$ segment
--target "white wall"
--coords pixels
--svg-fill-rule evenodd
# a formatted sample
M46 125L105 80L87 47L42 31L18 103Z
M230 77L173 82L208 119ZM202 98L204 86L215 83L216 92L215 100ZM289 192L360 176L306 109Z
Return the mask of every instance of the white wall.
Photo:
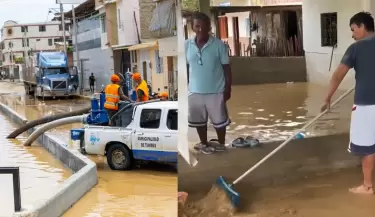
M138 0L121 0L117 2L117 15L118 23L120 28L118 30L118 39L119 45L131 45L138 44L137 27L134 20L134 10L136 13L136 19L138 24L138 31L140 35L140 31L139 4Z
M233 37L233 25L232 18L234 17L238 17L239 33L239 37L249 37L249 36L247 32L247 25L246 20L249 16L249 12L239 12L235 13L228 13L225 15L228 19L228 35L229 37Z
M349 20L354 14L364 10L363 0L351 1L353 0L304 0L302 5L303 13L302 12L303 20L303 46L305 51L308 80L311 82L327 85L332 74L340 62L343 55L349 45L355 41L351 38L351 33L349 25ZM331 47L321 47L321 34L320 13L337 12L337 18L338 22L337 27L337 35L338 39L337 48L333 53L331 72L329 71L329 67L332 49ZM340 88L350 88L354 83L354 71L351 69ZM375 0L370 1L375 2Z

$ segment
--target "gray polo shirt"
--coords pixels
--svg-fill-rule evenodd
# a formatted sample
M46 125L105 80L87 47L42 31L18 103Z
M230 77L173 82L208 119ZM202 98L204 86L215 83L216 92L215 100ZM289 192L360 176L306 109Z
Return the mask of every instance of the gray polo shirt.
M354 101L355 105L375 105L375 36L370 36L361 40L357 41L348 47L341 61L341 63L355 70L355 77L356 81Z

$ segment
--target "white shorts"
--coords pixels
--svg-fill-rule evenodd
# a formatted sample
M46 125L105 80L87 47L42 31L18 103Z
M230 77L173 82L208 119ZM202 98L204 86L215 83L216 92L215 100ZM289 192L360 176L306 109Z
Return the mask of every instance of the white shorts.
M228 115L228 111L224 99L223 93L213 94L203 94L191 93L188 97L188 109L189 113L188 117L189 127L199 127L206 126L209 117L214 127L215 128L222 128L228 126L231 122Z
M350 131L350 142L349 146L348 151L356 155L364 156L369 155L375 153L375 105L366 105L364 106L354 105L352 111Z

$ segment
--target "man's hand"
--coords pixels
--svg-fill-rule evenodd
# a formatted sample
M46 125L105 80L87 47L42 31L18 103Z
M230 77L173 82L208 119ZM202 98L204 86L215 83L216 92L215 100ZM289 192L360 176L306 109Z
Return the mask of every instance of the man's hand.
M321 112L323 112L327 110L328 111L330 111L331 104L331 100L330 99L326 99L321 107Z
M224 93L224 102L227 102L231 97L231 90L225 90Z

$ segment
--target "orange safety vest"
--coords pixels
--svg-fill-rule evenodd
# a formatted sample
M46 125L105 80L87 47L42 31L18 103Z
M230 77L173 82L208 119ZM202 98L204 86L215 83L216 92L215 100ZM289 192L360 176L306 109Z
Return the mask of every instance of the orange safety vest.
M142 98L141 97L141 101L148 101L149 99L149 90L147 84L145 80L142 80L141 84L139 84L136 88L137 100L138 98L138 91L139 89L143 91L144 94Z
M120 100L119 90L120 86L121 85L116 84L108 84L105 89L105 93L106 101L104 105L104 108L111 110L118 110L118 104Z

